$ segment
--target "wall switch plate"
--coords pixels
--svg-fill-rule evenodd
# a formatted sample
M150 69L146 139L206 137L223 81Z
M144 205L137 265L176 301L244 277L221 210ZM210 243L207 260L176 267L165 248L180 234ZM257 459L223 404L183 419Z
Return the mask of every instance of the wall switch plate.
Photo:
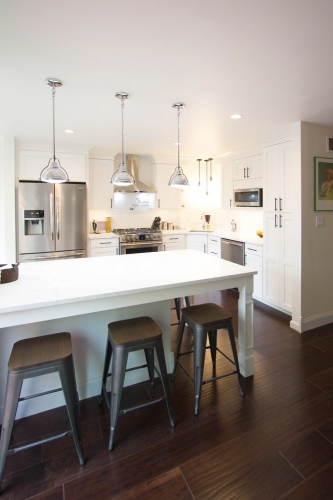
M325 225L325 220L323 216L316 216L316 227L324 227Z

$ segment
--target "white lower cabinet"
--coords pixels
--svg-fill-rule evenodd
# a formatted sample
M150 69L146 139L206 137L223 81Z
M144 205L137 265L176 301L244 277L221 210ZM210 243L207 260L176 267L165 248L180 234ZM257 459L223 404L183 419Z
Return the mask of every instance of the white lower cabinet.
M265 237L263 268L263 297L264 301L290 312L292 311L292 265L293 225L292 214L288 213L266 212L264 216L264 239Z
M89 240L88 250L88 254L90 257L107 256L119 255L119 238L98 238Z
M208 236L208 254L218 258L221 258L221 238L216 236Z
M208 249L207 240L207 235L193 234L188 234L187 237L187 248L189 249L193 249L199 251L203 253L207 253Z
M262 246L253 244L245 243L245 267L258 271L256 275L254 275L253 292L253 297L255 298L262 299L263 293L263 273L262 250Z
M182 235L176 234L174 235L163 235L163 247L164 251L176 250L180 250L185 249L186 245L185 244L185 235Z

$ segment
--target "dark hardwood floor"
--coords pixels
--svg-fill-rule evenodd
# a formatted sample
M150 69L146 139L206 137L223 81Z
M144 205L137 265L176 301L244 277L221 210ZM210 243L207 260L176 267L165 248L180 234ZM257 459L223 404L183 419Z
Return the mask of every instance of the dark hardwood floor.
M254 313L255 376L245 380L246 396L241 398L235 375L203 386L200 413L196 418L193 412L193 386L182 370L178 369L175 381L170 383L173 407L177 425L171 429L165 404L161 403L125 414L119 420L114 451L108 452L109 416L106 406L99 406L97 397L80 402L83 442L87 463L80 467L71 436L9 456L0 498L17 500L31 498L36 500L85 499L181 499L253 499L257 500L288 499L333 499L333 323L301 335L289 328L290 317L256 302ZM13 436L15 443L23 442L36 436L46 436L68 427L67 410L63 407L17 421ZM219 293L197 296L196 303L214 301L232 312L237 333L237 293L229 290ZM159 382L153 390L147 382L124 389L123 402L145 401L162 393ZM219 346L230 353L226 332L219 333ZM206 376L213 372L207 351ZM217 371L225 369L226 362L218 360ZM175 347L177 325L172 328ZM175 310L171 312L171 321L176 322ZM191 345L191 335L187 333L187 343Z

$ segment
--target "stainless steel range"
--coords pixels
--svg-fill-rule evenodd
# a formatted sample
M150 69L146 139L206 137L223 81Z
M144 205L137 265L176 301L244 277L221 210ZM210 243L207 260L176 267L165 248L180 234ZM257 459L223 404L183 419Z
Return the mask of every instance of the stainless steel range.
M161 230L152 229L146 228L131 228L129 229L114 229L113 232L119 236L120 246L120 254L126 254L141 253L161 251L163 250L162 239L162 234Z

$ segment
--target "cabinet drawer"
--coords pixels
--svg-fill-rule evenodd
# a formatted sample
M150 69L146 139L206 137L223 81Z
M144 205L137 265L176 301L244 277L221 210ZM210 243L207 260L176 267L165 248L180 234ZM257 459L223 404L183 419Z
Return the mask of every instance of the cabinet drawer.
M245 243L245 254L252 255L262 256L262 246L260 245Z
M104 238L106 239L97 239L91 240L90 245L91 249L96 248L103 248L118 247L119 245L119 239L117 238L112 238L108 239Z
M209 236L208 239L208 245L216 245L220 246L221 244L221 238L217 236Z
M177 234L173 235L163 235L163 242L164 244L169 243L185 243L185 235L181 234Z

